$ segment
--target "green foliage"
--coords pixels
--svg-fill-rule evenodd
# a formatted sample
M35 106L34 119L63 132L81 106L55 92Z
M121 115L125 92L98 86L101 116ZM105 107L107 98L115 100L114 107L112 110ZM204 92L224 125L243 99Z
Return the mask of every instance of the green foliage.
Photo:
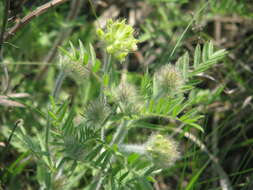
M37 177L40 185L48 189L62 189L72 175L81 168L85 170L91 170L94 175L93 184L88 184L90 189L95 189L101 186L110 189L122 189L126 188L135 189L152 189L149 181L154 173L153 164L158 167L165 166L171 166L179 157L175 143L170 140L162 139L162 144L160 149L156 147L157 143L152 140L144 148L143 153L151 160L138 157L133 160L129 159L134 155L125 156L119 145L124 142L129 129L133 129L137 122L142 120L147 117L155 117L166 120L169 118L181 123L181 128L189 129L193 127L204 132L204 129L197 123L202 117L193 106L194 95L190 99L183 97L189 90L179 91L172 89L178 85L178 80L183 80L190 83L192 77L206 70L223 58L226 52L224 50L214 51L211 42L204 45L201 60L199 60L201 52L199 45L196 47L194 59L193 70L190 66L189 54L185 53L182 57L177 60L176 67L177 71L172 71L182 73L182 78L168 78L169 82L163 81L167 76L174 77L166 72L158 75L160 79L156 81L156 76L154 79L158 85L165 82L162 87L157 88L163 89L168 85L173 85L159 97L148 83L153 81L147 78L148 76L142 78L143 90L141 95L136 91L134 85L121 81L118 88L112 91L112 98L110 103L107 96L101 88L99 97L85 105L83 116L78 122L73 120L78 116L70 107L67 101L62 103L55 101L52 96L49 108L43 115L47 115L47 118L43 133L36 133L36 136L30 137L22 126L16 135L26 147L25 151L31 151L37 160ZM64 62L65 66L60 67L66 72L70 69L74 74L80 71L73 68L73 64L80 64L79 68L86 67L90 64L89 71L91 75L96 76L94 79L99 83L104 74L108 74L108 78L112 77L114 66L104 71L100 68L93 69L92 67L96 67L96 58L92 46L89 46L90 50L85 49L82 43L79 40L79 50L76 49L72 43L70 43L71 51L62 50L64 54L68 56L69 61ZM107 130L113 126L117 128L111 140L107 135ZM123 145L128 147L128 153L136 152L134 146ZM142 103L141 109L133 109L133 107L138 105L140 100ZM151 87L152 96L149 96L149 91L144 90ZM112 86L115 86L116 81L112 81ZM168 154L165 149L172 149ZM171 95L171 90L176 92ZM91 80L85 76L84 79Z
M252 173L251 136L252 114L251 108L252 92L251 83L252 75L250 51L251 35L249 21L252 17L252 6L250 1L239 1L228 0L214 1L162 0L120 1L115 3L120 11L120 15L129 15L129 23L134 24L134 28L127 24L128 19L118 21L109 20L106 29L99 29L95 35L95 25L99 25L105 21L104 15L111 14L108 10L113 7L114 2L102 3L84 2L80 16L72 20L65 14L73 9L73 2L77 3L82 1L77 0L49 10L26 25L4 45L3 61L8 65L10 84L8 91L0 95L0 189L53 189L120 190L131 189L135 190L170 189L220 189L224 190L239 189L251 190ZM28 3L18 16L22 17L44 2ZM53 51L57 52L50 63L45 62ZM16 23L10 17L8 29ZM4 75L1 71L1 84L5 86ZM59 48L54 47L58 40L62 41ZM236 18L228 22L221 19ZM217 32L220 21L220 38ZM133 36L139 36L138 41Z
M246 0L222 0L218 1L214 0L216 1L211 1L211 6L214 11L223 14L231 14L235 13L240 15L248 17L252 17L252 10L253 8L251 2Z

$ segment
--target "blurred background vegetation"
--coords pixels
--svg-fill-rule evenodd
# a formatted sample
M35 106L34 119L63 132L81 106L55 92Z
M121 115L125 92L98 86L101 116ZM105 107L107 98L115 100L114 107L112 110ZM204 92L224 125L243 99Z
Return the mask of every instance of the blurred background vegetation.
M79 39L86 45L93 43L99 58L103 56L98 48L99 44L95 33L97 25L103 26L108 18L126 18L127 22L136 28L136 37L141 40L137 51L130 55L127 64L131 80L137 83L147 67L151 72L160 65L174 62L187 50L193 56L195 45L212 40L217 48L225 48L229 53L225 60L211 69L201 78L202 82L194 92L198 94L197 102L199 111L206 115L201 125L206 132L202 134L196 131L196 134L212 153L218 157L221 165L231 179L234 189L253 190L253 106L252 101L253 85L253 0L247 0L107 0L71 0L49 9L43 14L33 19L4 42L2 61L8 67L9 79L8 90L3 90L6 85L5 76L1 67L1 74L2 91L0 98L0 189L38 189L38 185L35 179L36 171L31 154L22 152L22 147L16 144L9 146L7 152L5 146L8 138L7 131L13 128L17 120L22 118L26 124L27 130L32 134L35 128L39 132L45 123L38 114L24 107L17 101L4 99L5 94L13 97L27 105L31 105L42 110L46 110L49 99L58 70L57 63L59 59L58 47L68 47L69 41L77 45ZM183 189L190 182L195 184L191 189L220 189L218 177L212 166L204 166L209 158L192 143L187 141L181 143L184 154L183 159L170 169L157 176L153 188L157 190ZM48 0L11 0L11 9L7 29L9 29L36 8L48 2ZM64 81L62 95L66 99L70 97L74 109L81 110L84 103L83 93L86 84L81 81L70 78ZM2 20L4 13L4 1L0 1L0 17ZM82 189L82 185L87 182L90 176L84 176L77 189ZM7 168L8 173L3 173L3 168ZM142 133L137 134L141 139ZM192 180L196 176L196 181Z

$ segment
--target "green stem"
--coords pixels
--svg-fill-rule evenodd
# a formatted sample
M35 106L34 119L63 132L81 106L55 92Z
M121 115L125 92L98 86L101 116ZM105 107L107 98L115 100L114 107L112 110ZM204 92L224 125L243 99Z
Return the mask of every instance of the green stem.
M56 99L58 99L59 93L62 86L63 80L65 79L66 75L67 74L63 71L60 71L59 75L58 75L56 80L55 85L52 96Z
M196 13L193 18L192 18L187 26L177 41L177 42L170 55L169 58L171 58L175 52L175 51L179 46L183 38L189 29L190 27L200 14L207 6L208 6L209 2L208 0Z
M111 63L111 55L110 54L106 54L106 59L104 65L104 69L103 67L104 71L104 75L110 73Z
M4 40L4 36L8 23L9 12L10 6L10 0L5 0L5 5L3 18L2 23L2 25L0 37L0 62L2 65L4 72L5 76L5 80L2 80L6 82L6 85L4 89L3 90L3 94L7 92L9 88L9 77L7 65L3 62L3 50Z
M47 125L45 129L45 145L46 151L48 154L48 159L50 166L51 169L52 167L52 163L50 151L49 146L49 142L50 128L50 118L48 113L47 118Z
M103 70L104 74L103 73L103 78L108 74L110 73L111 61L111 55L107 54L106 53L106 58L104 64ZM104 93L105 87L103 81L101 84L101 88L100 95L103 101L105 101L106 105L107 103L107 99ZM104 125L101 129L101 140L104 141L105 139L105 130Z
M109 76L109 81L107 85L110 86L111 82L112 64L112 58L110 54L106 54L106 58L104 63L103 72L104 70L103 78L104 80L106 76ZM115 134L110 144L111 145L112 145L118 142L120 138L120 135L123 130L125 127L126 122L124 119L123 121L120 125ZM95 190L99 190L101 188L104 178L100 173L95 179L98 177L99 179L96 185L96 186ZM104 93L105 86L104 83L102 83L101 88L101 96L107 104L107 99ZM101 140L103 141L105 138L105 131L104 127L102 127L101 132ZM111 161L113 158L113 156L111 156ZM107 167L106 172L108 169Z
M128 121L124 120L123 120L117 129L117 130L114 136L113 137L112 141L111 141L110 145L122 143L121 142L125 139L121 137L124 136L124 137L127 135L125 135L127 131L126 128L128 124Z
M7 152L8 152L11 140L14 134L14 133L19 125L22 121L20 120L18 120L15 124L12 130L11 131L10 135L7 141L7 142L5 147L3 151L4 152L6 153L4 154L3 153L0 157L0 161L2 161L4 157L4 155L7 154Z
M4 35L7 27L9 14L10 4L10 0L5 0L5 5L3 18L1 31L0 38L0 53L1 51L0 55L2 55L2 49L4 41Z
M127 120L123 120L117 129L117 130L110 144L110 146L114 145L115 144L120 144L124 139L124 137L127 135L123 135L123 138L122 139L122 134L126 134L126 128L128 124L128 121ZM99 190L101 187L103 183L104 177L99 174L98 178L99 178L98 182L97 182L95 190ZM112 157L109 159L113 160L114 156L110 156ZM108 167L107 169L104 171L108 171Z

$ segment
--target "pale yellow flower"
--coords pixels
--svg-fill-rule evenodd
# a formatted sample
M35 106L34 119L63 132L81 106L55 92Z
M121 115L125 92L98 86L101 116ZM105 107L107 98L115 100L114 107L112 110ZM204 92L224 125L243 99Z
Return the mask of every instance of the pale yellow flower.
M125 19L120 21L119 20L115 21L114 21L110 19L107 23L105 31L103 31L100 27L97 31L97 34L101 41L105 43L107 53L111 54L112 55L121 62L125 60L125 58L130 52L138 50L137 49L137 44L138 40L134 38L134 29L129 25L127 25Z

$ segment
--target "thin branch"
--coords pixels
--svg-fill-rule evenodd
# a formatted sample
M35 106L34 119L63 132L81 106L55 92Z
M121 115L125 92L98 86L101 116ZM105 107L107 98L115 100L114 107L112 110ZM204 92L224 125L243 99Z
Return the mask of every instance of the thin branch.
M61 71L60 72L56 80L54 89L52 95L54 98L54 99L58 100L59 95L62 85L63 82L66 76L66 74L63 70Z
M44 13L49 9L61 4L68 1L69 0L51 0L50 2L46 3L43 5L37 8L26 16L24 17L19 21L8 31L4 34L3 40L5 41L9 39L12 36L21 28L30 22L32 19L37 17Z

